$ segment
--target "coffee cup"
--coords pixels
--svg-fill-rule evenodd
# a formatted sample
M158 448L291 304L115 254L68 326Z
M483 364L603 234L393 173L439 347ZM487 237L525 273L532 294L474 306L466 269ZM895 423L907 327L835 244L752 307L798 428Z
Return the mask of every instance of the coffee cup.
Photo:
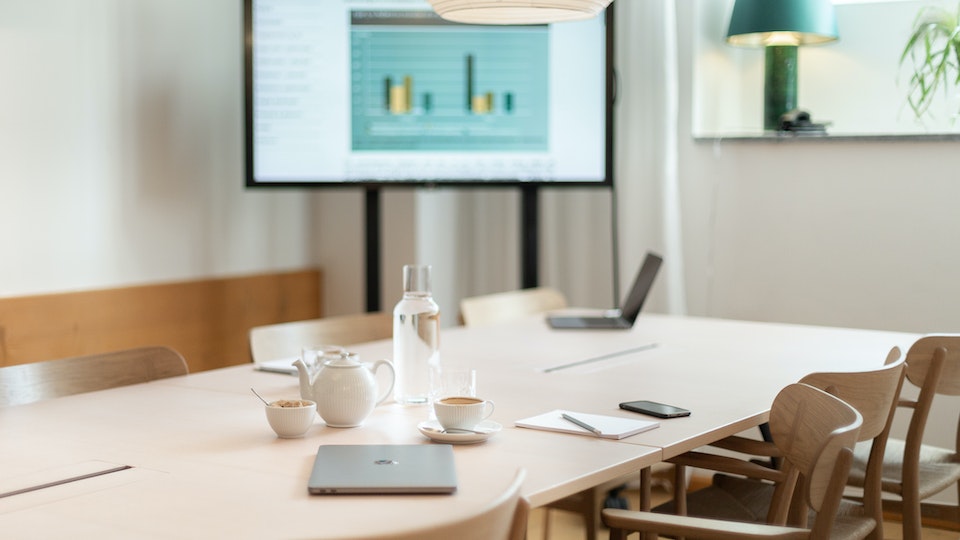
M434 410L438 423L446 430L472 430L481 422L492 415L494 408L494 402L480 398L467 396L452 396L434 400Z

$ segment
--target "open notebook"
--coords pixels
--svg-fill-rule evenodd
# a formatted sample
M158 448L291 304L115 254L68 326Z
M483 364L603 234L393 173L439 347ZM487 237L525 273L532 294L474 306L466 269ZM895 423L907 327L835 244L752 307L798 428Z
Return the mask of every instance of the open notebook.
M543 414L515 421L515 426L520 427L567 433L601 437L611 439L620 439L659 427L660 423L655 421L584 413L557 409ZM564 413L584 422L600 430L600 434L598 435L563 418Z

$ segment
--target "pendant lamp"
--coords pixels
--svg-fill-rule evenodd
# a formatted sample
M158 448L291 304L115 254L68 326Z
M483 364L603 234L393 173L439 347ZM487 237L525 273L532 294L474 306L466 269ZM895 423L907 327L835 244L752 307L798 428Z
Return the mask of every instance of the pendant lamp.
M429 0L435 12L444 19L456 22L472 24L495 24L499 25L522 24L542 24L587 19L594 17L608 6L612 0Z

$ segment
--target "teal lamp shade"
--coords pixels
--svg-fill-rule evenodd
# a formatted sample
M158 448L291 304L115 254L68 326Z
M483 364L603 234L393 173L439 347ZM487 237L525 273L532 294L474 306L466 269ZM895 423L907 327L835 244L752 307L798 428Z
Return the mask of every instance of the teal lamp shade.
M831 0L736 0L731 18L727 36L728 43L739 46L766 47L764 98L764 130L774 130L779 128L780 115L797 108L797 47L801 45L821 44L836 40L838 35L835 11Z

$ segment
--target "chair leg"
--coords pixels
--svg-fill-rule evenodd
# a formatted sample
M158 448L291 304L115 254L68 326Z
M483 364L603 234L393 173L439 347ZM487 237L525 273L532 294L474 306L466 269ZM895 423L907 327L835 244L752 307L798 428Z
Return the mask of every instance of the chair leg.
M582 511L587 540L596 540L597 532L597 528L600 521L601 503L597 496L598 489L589 489L586 497L585 506Z
M651 507L651 498L652 472L650 467L641 469L640 474L639 508L642 511L649 511Z
M916 496L917 490L910 491L904 488L902 496L903 496L902 518L903 540L921 540L921 526L920 503Z
M674 465L674 501L676 514L682 516L687 516L687 498L686 467L683 465Z
M544 540L549 540L550 534L550 525L551 521L550 518L551 508L544 508L543 516L544 515L542 528Z
M652 504L652 496L651 492L652 482L652 470L649 466L640 470L640 511L650 511ZM621 530L617 530L617 536L614 535L614 529L611 529L610 540L620 540L626 538L626 533ZM640 535L641 540L656 540L656 535L641 532Z

